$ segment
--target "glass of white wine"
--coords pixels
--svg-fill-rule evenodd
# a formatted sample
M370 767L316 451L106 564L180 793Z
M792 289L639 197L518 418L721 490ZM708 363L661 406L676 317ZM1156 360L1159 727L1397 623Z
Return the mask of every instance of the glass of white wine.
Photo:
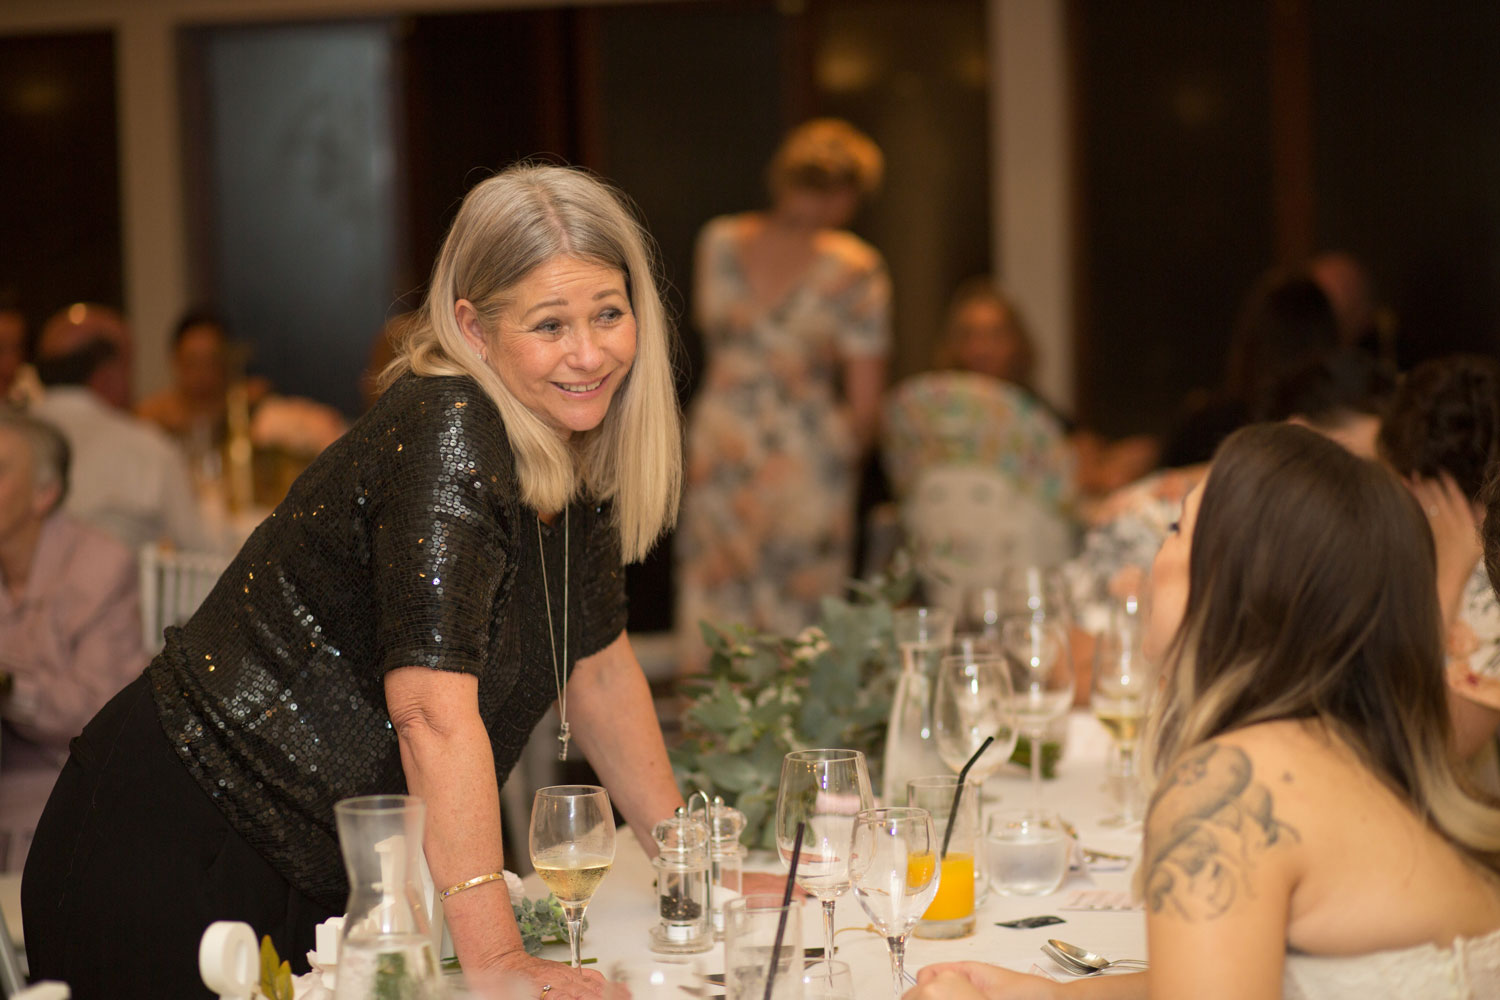
M1072 704L1074 692L1073 672L1068 653L1068 636L1065 626L1060 622L1023 615L1007 619L1003 622L1001 639L1014 688L1013 703L1017 725L1028 737L1030 744L1030 762L1034 812L1042 812L1042 746L1049 723L1067 713Z
M880 934L886 938L890 953L895 1000L905 993L904 958L906 939L934 898L941 883L933 821L928 810L908 807L893 807L861 811L854 828L849 868L854 894Z
M1091 698L1091 710L1113 739L1113 757L1109 785L1119 813L1102 821L1107 826L1126 826L1142 821L1144 810L1144 797L1139 775L1137 750L1156 686L1156 675L1141 653L1140 644L1141 615L1135 602L1131 600L1112 614L1109 627L1098 635L1095 646Z
M542 787L535 794L529 836L531 861L538 875L561 903L567 923L572 968L580 968L580 933L585 910L601 881L612 865L615 846L615 831L612 808L606 789L585 784Z

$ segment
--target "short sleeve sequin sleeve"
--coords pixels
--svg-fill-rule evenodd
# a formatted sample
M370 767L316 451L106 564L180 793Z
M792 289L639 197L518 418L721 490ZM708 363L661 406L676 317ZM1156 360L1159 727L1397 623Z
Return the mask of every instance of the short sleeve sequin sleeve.
M404 424L388 428L378 460L386 466L381 497L373 499L371 556L375 588L376 638L382 672L408 665L480 674L486 661L498 593L511 566L505 496L512 493L508 443L497 412L485 400L440 396L419 407Z

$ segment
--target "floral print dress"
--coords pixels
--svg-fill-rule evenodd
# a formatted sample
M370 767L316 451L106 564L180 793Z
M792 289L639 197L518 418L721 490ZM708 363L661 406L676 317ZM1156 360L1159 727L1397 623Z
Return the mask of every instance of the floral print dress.
M889 350L889 279L879 252L849 233L823 232L803 280L769 307L756 299L743 271L740 244L743 216L712 219L700 234L694 306L709 358L703 384L688 416L687 483L676 539L677 623L689 659L700 646L698 623L744 624L790 636L816 620L822 596L839 592L851 570L858 448L837 388L845 360L882 356Z

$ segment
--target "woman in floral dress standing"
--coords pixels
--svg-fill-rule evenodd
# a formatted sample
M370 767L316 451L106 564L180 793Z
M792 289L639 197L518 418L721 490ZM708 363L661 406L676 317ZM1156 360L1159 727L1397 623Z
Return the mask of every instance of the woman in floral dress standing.
M820 118L800 125L784 139L768 170L771 209L712 219L700 233L695 267L694 318L705 339L708 362L702 387L689 415L687 488L677 539L678 627L685 639L684 662L695 666L704 656L697 623L746 624L787 634L814 622L822 595L838 592L851 570L858 459L875 434L888 351L890 285L884 261L874 248L842 229L879 182L883 157L874 142L844 121Z

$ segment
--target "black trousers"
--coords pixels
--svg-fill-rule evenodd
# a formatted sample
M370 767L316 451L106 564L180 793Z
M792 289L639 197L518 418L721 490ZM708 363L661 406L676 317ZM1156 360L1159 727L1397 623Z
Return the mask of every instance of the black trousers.
M179 761L159 725L148 682L142 677L128 686L102 709L77 740L43 814L25 867L22 888L23 921L32 979L59 979L69 984L75 1000L213 998L198 976L197 953L202 932L215 919L249 922L258 937L269 933L281 957L291 961L294 971L305 972L316 925L333 914L295 889L228 825L222 814Z

